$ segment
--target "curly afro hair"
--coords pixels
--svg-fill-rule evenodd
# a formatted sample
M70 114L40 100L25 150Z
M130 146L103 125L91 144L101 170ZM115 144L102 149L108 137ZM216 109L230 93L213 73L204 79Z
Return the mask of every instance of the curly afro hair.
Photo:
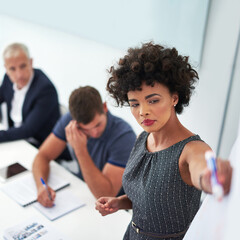
M195 88L194 85L198 78L198 74L191 66L188 61L188 57L179 55L177 50L174 48L164 48L163 46L155 44L152 42L142 44L142 48L130 48L124 58L120 59L118 64L116 67L112 66L109 72L111 76L108 81L106 88L110 95L115 99L118 106L129 105L127 94L130 91L141 90L141 86L144 81L148 85L153 86L156 82L164 85L169 89L170 93L177 93L179 97L179 101L175 108L176 113L181 114L184 106L188 106L192 92Z

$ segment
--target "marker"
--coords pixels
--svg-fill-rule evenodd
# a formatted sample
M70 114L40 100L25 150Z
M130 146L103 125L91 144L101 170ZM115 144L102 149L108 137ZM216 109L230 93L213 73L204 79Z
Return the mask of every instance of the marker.
M217 176L216 159L215 153L212 151L207 151L205 154L205 160L206 158L208 168L211 170L211 183L213 196L219 201L223 198L224 193L222 185L219 182Z
M42 183L46 190L49 198L52 202L52 198L47 186L44 180L42 179L44 178L40 178Z

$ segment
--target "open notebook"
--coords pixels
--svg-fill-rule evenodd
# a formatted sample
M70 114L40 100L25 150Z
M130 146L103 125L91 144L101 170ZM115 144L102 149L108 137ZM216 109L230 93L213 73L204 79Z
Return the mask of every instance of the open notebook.
M34 203L33 206L38 210L46 217L50 220L52 221L57 219L85 205L81 200L80 198L75 195L74 194L70 189L64 189L64 190L57 193L54 203L54 206L50 208L47 208L43 206L38 202Z
M1 188L1 190L14 200L19 204L24 207L28 205L37 201L37 191L34 179L32 173L28 174L20 177L10 182L4 184ZM70 183L60 177L56 175L52 175L50 174L48 181L48 185L55 191L57 191L70 185Z

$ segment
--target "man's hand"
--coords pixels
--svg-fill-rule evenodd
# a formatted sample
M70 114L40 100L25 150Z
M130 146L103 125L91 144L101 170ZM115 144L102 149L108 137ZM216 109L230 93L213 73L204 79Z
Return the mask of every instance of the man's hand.
M54 205L54 201L56 196L56 194L53 189L51 189L48 185L48 190L50 194L51 198L51 200L49 197L47 191L44 186L41 186L38 190L38 195L37 199L39 203L45 207L52 207Z
M80 129L78 128L77 123L75 120L73 120L69 122L65 129L66 137L66 138L69 144L71 145L75 152L77 151L81 151L81 149L86 149L87 147L87 137L85 133Z

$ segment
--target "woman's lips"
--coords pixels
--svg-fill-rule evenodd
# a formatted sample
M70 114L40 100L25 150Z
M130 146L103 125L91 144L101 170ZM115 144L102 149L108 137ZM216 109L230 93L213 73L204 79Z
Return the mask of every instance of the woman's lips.
M155 121L155 120L146 119L141 123L146 126L151 126Z

